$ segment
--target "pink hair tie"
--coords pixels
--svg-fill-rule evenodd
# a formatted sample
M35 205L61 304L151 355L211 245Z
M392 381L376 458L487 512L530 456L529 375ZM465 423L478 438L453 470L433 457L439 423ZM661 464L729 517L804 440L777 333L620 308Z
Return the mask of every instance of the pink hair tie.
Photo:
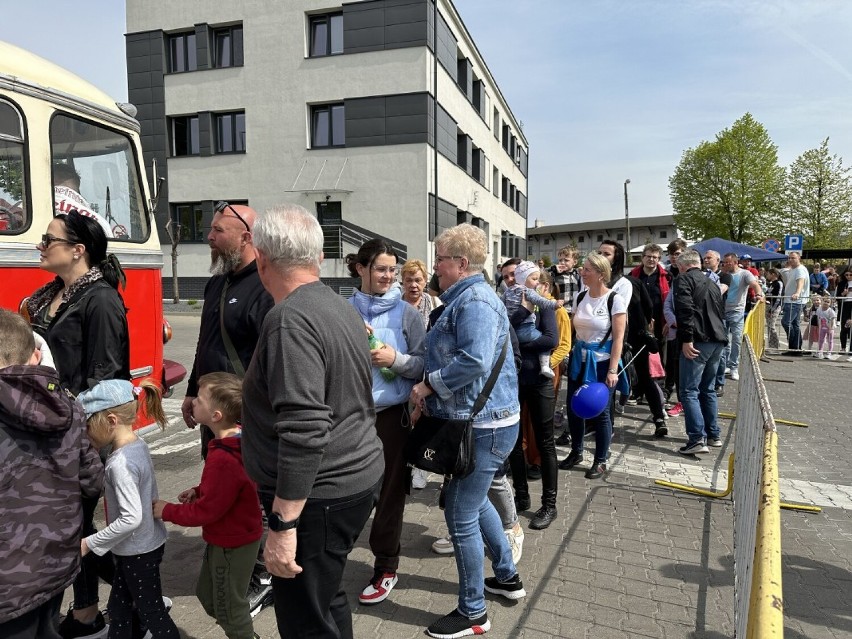
M140 387L134 387L133 390L133 394L138 398L141 394L143 391L144 390Z

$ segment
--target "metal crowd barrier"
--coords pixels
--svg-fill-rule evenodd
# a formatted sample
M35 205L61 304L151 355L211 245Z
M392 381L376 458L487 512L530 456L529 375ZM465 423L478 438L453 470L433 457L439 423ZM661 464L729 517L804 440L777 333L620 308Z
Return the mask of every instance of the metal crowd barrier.
M750 339L754 352L758 360L762 358L765 350L766 338L765 340L766 324L766 311L767 305L764 300L758 300L748 314L744 322L743 335Z
M783 637L783 597L781 577L780 507L815 512L822 510L817 507L781 503L777 459L777 441L776 424L759 368L759 361L750 336L746 334L741 352L739 389L736 414L719 414L734 418L736 426L735 452L729 456L727 486L722 492L706 490L662 480L654 481L659 485L707 497L722 498L732 494L734 506L735 636L753 639L773 639ZM751 312L762 317L764 308L756 308ZM751 330L757 330L759 322L752 320Z

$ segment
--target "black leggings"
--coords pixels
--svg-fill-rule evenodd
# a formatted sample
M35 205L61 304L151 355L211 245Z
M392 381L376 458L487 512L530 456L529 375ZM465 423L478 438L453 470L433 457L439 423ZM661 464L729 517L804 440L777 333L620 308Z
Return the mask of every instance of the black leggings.
M845 351L852 335L852 327L847 327L847 323L852 317L852 298L844 298L839 301L839 315L841 348Z

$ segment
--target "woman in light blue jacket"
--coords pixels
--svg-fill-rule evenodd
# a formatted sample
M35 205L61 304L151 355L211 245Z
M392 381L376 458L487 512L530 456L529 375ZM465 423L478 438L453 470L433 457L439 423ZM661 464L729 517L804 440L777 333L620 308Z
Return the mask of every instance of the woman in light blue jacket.
M495 474L503 466L517 439L520 412L517 374L508 338L510 326L505 307L481 273L487 257L487 238L482 230L469 224L462 224L445 231L436 238L434 266L442 293L443 311L427 335L426 379L412 388L411 398L418 408L433 416L460 419L469 419L475 401L485 384L505 345L508 351L495 384L483 409L474 418L474 471L463 478L453 477L446 488L445 516L453 544L459 576L458 608L429 626L427 634L437 637L480 634L490 628L484 597L485 590L512 600L520 599L526 594L512 558L512 553L499 515L486 496ZM489 551L495 576L484 579L482 543Z
M371 339L373 398L377 412L376 427L384 448L385 473L369 539L371 550L375 557L373 577L358 597L361 604L375 605L386 599L397 582L403 515L410 474L402 453L409 431L407 403L413 384L423 379L425 329L418 311L403 299L396 278L399 269L397 253L390 244L380 238L365 242L357 254L348 254L346 261L351 274L361 279L361 286L350 300L365 321L366 328L365 339Z

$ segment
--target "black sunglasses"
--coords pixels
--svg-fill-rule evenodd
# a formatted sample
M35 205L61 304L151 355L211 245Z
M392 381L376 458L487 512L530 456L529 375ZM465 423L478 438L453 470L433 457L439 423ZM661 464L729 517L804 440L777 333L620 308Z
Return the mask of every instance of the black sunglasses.
M43 234L41 237L41 241L39 245L44 247L45 249L49 248L52 243L58 242L67 244L71 245L75 245L78 243L64 238L60 238L53 236L49 234Z
M238 219L242 222L248 232L251 233L251 229L247 223L243 218L228 202L224 201L219 201L215 206L215 212L219 213L224 211L225 209L229 209L234 215Z

